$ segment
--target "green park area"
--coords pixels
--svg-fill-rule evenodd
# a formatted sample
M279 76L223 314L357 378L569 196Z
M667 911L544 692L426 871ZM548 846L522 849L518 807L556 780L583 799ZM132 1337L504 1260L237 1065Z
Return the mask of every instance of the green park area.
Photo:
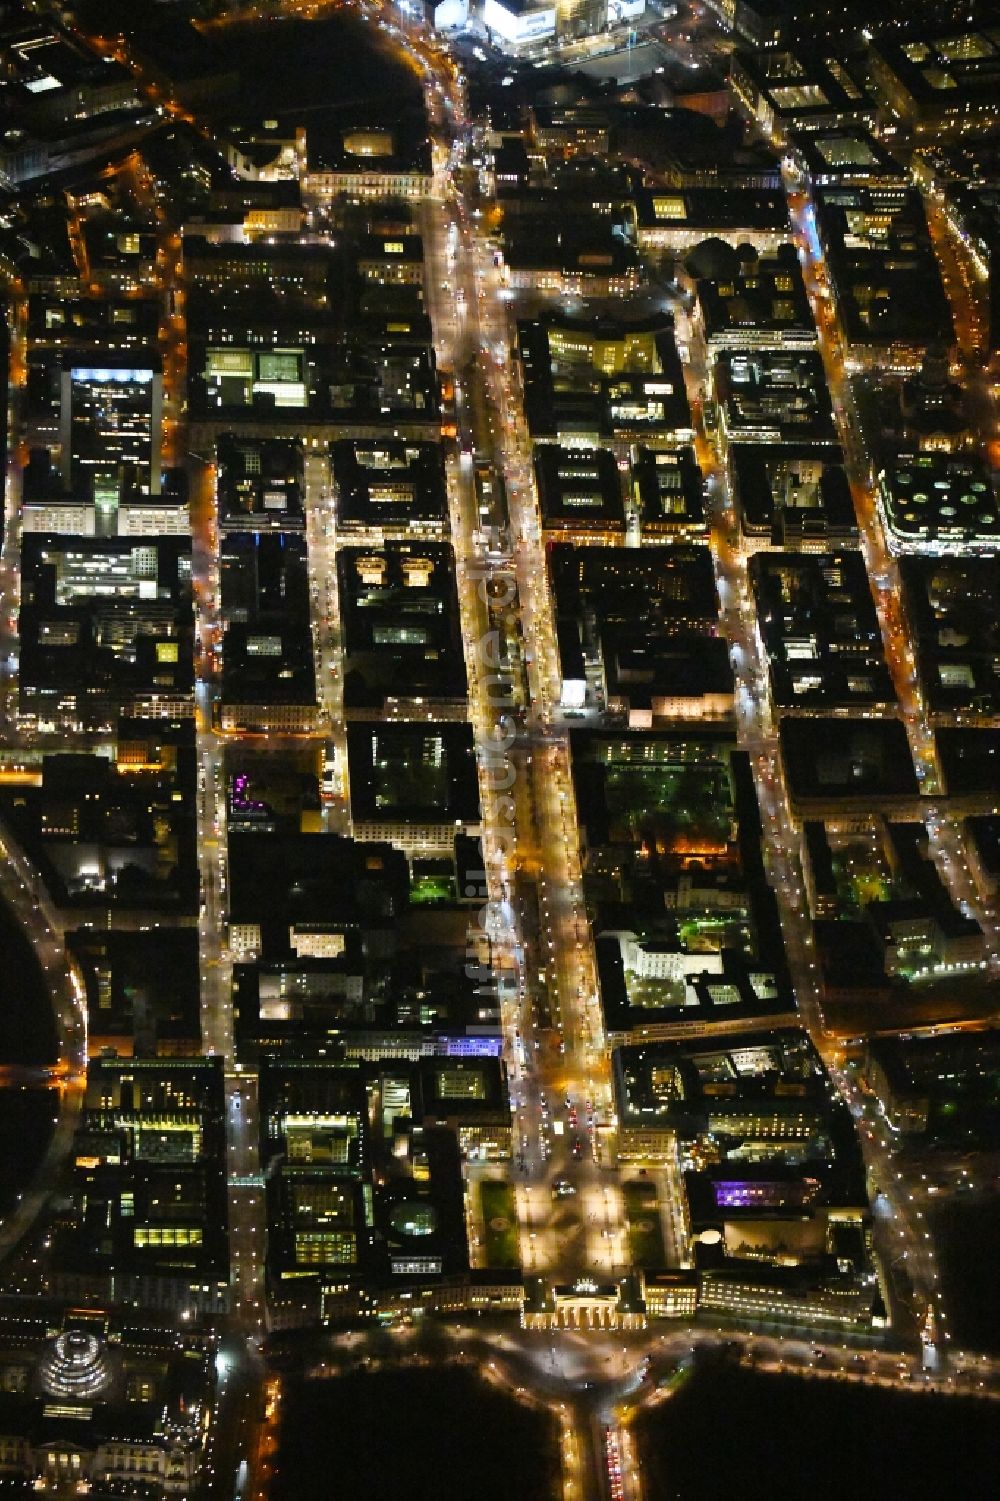
M858 838L838 845L832 849L832 872L838 899L844 916L859 916L872 904L889 900L893 894L893 884L890 870L883 854L873 840Z
M626 965L624 975L628 1005L636 1009L658 1009L666 1007L683 1005L686 992L686 983L683 978L640 977Z
M845 1493L845 1475L866 1475L863 1491L870 1496L905 1497L907 1501L939 1501L945 1488L960 1496L979 1497L989 1492L983 1477L996 1470L996 1404L971 1396L902 1390L865 1381L754 1373L738 1365L736 1352L722 1359L716 1354L696 1360L686 1379L670 1382L670 1399L641 1406L633 1430L645 1497L652 1501L681 1497L686 1501L714 1501L735 1491L743 1501L837 1501ZM720 1414L725 1414L724 1441L720 1441Z
M606 762L604 786L613 839L653 846L661 853L723 855L731 836L734 811L733 796L727 764L707 750L699 759L678 758L650 762L619 756Z
M622 1190L626 1217L631 1258L633 1265L642 1269L660 1268L666 1265L666 1255L663 1241L657 1192L653 1182L633 1182L623 1183Z
M512 1186L500 1180L491 1179L480 1182L480 1195L484 1242L488 1267L498 1269L516 1269L520 1264L517 1208L515 1192Z
M516 1398L498 1385L486 1385L470 1362L464 1368L441 1356L442 1336L429 1319L419 1323L408 1365L393 1365L399 1354L384 1331L370 1330L357 1348L358 1365L336 1378L307 1379L295 1372L282 1375L280 1447L268 1490L273 1501L377 1501L392 1497L415 1501L546 1501L561 1492L558 1414L549 1405ZM414 1364L415 1352L429 1350L427 1367ZM125 1495L124 1488L103 1494Z
M743 908L731 910L720 916L709 914L687 918L678 924L678 934L681 947L687 953L718 953L725 947L742 949L747 952L752 951L752 939L749 921L748 902Z
M416 905L425 905L454 902L456 893L454 878L449 874L435 871L421 872L414 870L410 887L410 901Z

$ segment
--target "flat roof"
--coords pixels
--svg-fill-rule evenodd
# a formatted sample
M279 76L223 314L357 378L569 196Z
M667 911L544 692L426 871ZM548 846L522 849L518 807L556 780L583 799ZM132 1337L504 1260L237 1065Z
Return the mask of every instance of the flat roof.
M633 497L638 503L641 526L654 531L693 527L701 528L705 523L704 478L693 448L687 445L679 449L652 449L640 446L635 450L631 470Z
M927 225L923 201L917 189L907 186L834 184L816 188L818 227L829 261L840 314L850 343L882 345L904 340L923 348L935 342L952 343L954 336L953 321Z
M897 700L883 652L881 632L873 602L864 558L859 551L846 550L822 554L758 551L749 561L749 576L756 603L758 625L767 652L772 694L779 709L819 710L864 705L891 707Z
M616 1102L623 1122L632 1126L668 1126L678 1118L752 1111L795 1114L810 1110L819 1117L827 1104L827 1082L824 1068L805 1030L794 1028L769 1029L763 1022L749 1025L746 1031L692 1040L655 1041L616 1047L612 1055Z
M349 777L352 811L355 821L424 824L452 824L477 823L480 815L478 783L472 729L467 723L451 721L354 723L347 726Z
M1000 713L1000 557L905 557L900 560L905 605L915 639L920 679L928 704L933 711Z
M385 543L382 547L343 548L337 553L338 593L343 635L344 707L383 707L389 698L464 699L467 691L453 550L448 543L398 541Z
M995 794L1000 782L1000 729L986 726L979 728L939 728L934 737L947 791L953 794L968 792Z
M869 799L876 808L881 800L917 797L919 789L904 725L897 719L841 718L818 718L786 716L781 719L779 732L783 759L793 799L820 800L833 802Z
M744 532L769 536L772 542L788 547L806 543L856 541L858 534L857 518L841 450L837 446L818 444L783 444L779 448L767 443L731 443L729 450L734 495Z
M975 453L944 453L902 449L889 456L879 474L880 493L885 519L899 546L946 551L953 549L1000 549L1000 499L995 492L990 472Z
M735 275L718 278L699 277L696 286L707 339L718 342L738 330L747 336L755 333L784 341L795 337L810 344L816 341L816 328L807 296L795 247L787 242L771 253L744 257Z
M658 229L683 231L690 230L711 232L743 230L786 233L789 224L787 201L781 189L747 188L727 185L719 188L683 188L637 189L634 195L639 231Z
M896 75L920 106L933 105L942 111L954 109L958 98L993 102L1000 84L1000 28L966 26L949 31L928 29L921 32L910 29L904 38L879 37L873 45L879 60Z
M836 443L837 437L822 359L817 351L755 350L722 350L716 357L713 368L715 386L727 431L732 441L807 442Z
M334 442L330 449L335 485L335 500L339 525L354 527L369 526L375 529L391 526L406 527L410 522L443 525L447 517L447 496L443 447L438 442L389 439L345 439Z
M539 444L535 446L534 461L543 526L580 529L612 527L624 531L625 514L618 468L614 455L604 449L593 447L574 448L556 444Z

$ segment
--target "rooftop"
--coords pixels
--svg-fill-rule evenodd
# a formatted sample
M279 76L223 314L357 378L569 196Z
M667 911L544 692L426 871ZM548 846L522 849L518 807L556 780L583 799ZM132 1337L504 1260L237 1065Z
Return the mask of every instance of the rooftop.
M692 234L737 234L742 231L784 234L788 227L788 209L784 194L780 189L752 188L728 185L723 187L636 189L635 200L640 245L644 238L655 239L658 232L689 239Z
M302 530L304 526L303 496L304 486L303 449L300 441L273 438L249 438L226 433L216 439L217 491L223 529L262 530Z
M825 1108L828 1087L822 1064L804 1030L783 1029L770 1031L751 1030L715 1040L710 1047L704 1041L662 1042L616 1048L614 1054L616 1097L622 1119L629 1124L666 1124L715 1112L723 1122L728 1115L758 1112L799 1114L810 1106L814 1118Z
M737 351L721 350L714 363L713 376L727 434L732 442L744 441L789 444L815 443L834 444L836 439L832 408L821 358L818 353L779 350Z
M145 1054L195 1051L200 1045L200 1014L198 938L195 928L160 928L145 931L81 928L67 934L67 944L82 972L86 994L89 1041L94 1048L110 1044L127 1053L131 1049Z
M1000 713L1000 561L997 557L965 558L942 556L935 558L908 557L901 560L905 607L915 636L919 673L927 701L932 712L957 712Z
M335 487L338 523L341 528L383 530L416 527L443 528L447 510L443 449L436 443L386 439L343 439L330 446Z
M739 442L730 447L732 483L743 532L749 536L769 539L772 544L787 548L857 543L858 533L854 506L841 451L828 445L784 445L778 450L768 444Z
M903 185L905 178L904 168L869 130L855 126L831 130L803 130L793 135L794 150L813 178L820 183L837 181L848 183L890 183Z
M347 951L349 934L361 925L387 923L406 910L410 879L403 854L386 844L360 844L336 834L286 832L274 833L229 833L230 925L257 925L261 934L260 952L267 960L291 957L334 957Z
M113 757L75 753L44 753L41 787L5 789L4 802L9 819L60 904L105 913L110 909L190 912L196 910L198 881L195 847L195 774L193 719L173 721L152 719L119 724Z
M897 700L883 652L881 632L873 603L865 563L860 552L794 554L759 551L749 562L750 579L756 602L758 624L768 656L772 694L777 708L788 710L830 710L864 704L890 709Z
M918 786L903 722L895 719L876 720L867 718L825 719L784 716L780 725L780 739L793 803L820 803L864 802L868 808L918 796Z
M1000 508L989 471L976 454L930 452L903 449L889 456L879 474L879 502L894 551L945 553L983 551L996 552L1000 547Z
M180 537L120 538L75 537L26 532L21 546L20 683L22 710L46 721L58 719L72 702L74 723L103 724L161 701L176 703L193 695L193 620L191 590L191 542Z
M477 824L479 817L479 793L471 727L463 722L349 724L347 732L352 812L355 822L430 824Z
M706 338L711 349L742 344L748 345L810 348L816 344L816 331L794 246L785 242L773 253L761 255L744 252L738 271L733 277L697 279L696 285Z
M314 655L310 622L305 540L293 534L262 532L224 532L220 559L222 617L224 622L222 696L224 704L266 705L289 704L308 706L315 703L316 691Z
M620 475L614 455L601 448L573 448L552 444L540 444L535 447L534 461L543 525L548 530L611 530L624 533L625 516Z
M464 700L466 688L453 553L449 545L435 543L391 542L380 548L344 548L338 554L338 595L343 634L344 664L344 701L347 709L384 707L388 699Z
M904 38L884 37L874 43L875 76L895 104L904 99L907 113L922 128L967 122L978 115L990 118L994 115L997 88L1000 83L1000 30L996 27L979 29L970 26L956 32L910 31Z
M936 341L950 346L954 337L951 314L929 233L922 198L914 187L826 185L817 189L817 224L828 258L841 318L849 344L878 346L908 343L920 352Z
M941 728L936 732L935 743L945 785L949 793L956 794L965 792L994 794L1000 778L1000 728L990 727L979 728Z
M631 469L633 503L637 506L641 535L651 538L685 536L702 532L706 525L704 502L704 479L693 449L687 446L677 449L651 449L639 446L635 451Z
M875 104L863 83L863 71L841 53L834 57L804 47L795 51L766 48L755 54L738 50L733 61L736 92L742 92L748 79L766 102L769 111L784 130L814 127L818 124L874 123Z

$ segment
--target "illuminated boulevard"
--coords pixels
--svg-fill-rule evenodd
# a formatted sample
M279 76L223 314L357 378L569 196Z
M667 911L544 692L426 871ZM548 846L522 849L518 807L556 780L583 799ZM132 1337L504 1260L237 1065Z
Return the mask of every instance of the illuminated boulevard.
M505 1044L516 1124L515 1155L524 1275L543 1274L551 1281L609 1280L628 1271L628 1249L614 1156L611 1084L597 1001L594 959L583 902L567 729L558 712L558 666L530 447L511 356L516 330L485 231L490 202L457 166L468 159L472 134L455 68L445 53L415 27L402 32L390 21L384 29L422 71L434 146L434 189L419 222L428 270L426 286L439 367L454 383L458 443L448 462L449 495L473 722L479 759L490 903L488 929L508 972ZM697 1326L641 1333L618 1330L486 1331L450 1326L442 1336L493 1381L547 1400L561 1421L564 1497L638 1497L640 1490L622 1417L644 1403L669 1397L668 1377L699 1346L734 1345L742 1363L760 1370L806 1371L839 1380L954 1391L991 1389L998 1377L992 1361L953 1351L929 1371L919 1355L862 1347L815 1334L748 1333L699 1321ZM804 890L737 532L723 459L700 424L697 455L709 479L713 550L726 632L737 674L739 743L752 757L764 821L770 877L779 895L785 941L803 1019L858 1121L870 1180L878 1184L877 1233L884 1258L908 1263L911 1336L930 1308L939 1351L947 1344L936 1268L918 1192L897 1172L883 1119L859 1091L820 1012ZM929 734L913 687L912 656L889 609L891 583L869 496L864 522L868 564L880 582L881 619L916 759L929 758ZM506 480L510 531L491 536L477 514L473 466L488 461ZM369 1348L364 1335L319 1335L314 1375L334 1375ZM683 1264L677 1184L665 1173L669 1260ZM707 380L704 346L690 338L689 396L700 414ZM571 1181L579 1211L567 1232L554 1208L553 1187ZM813 300L822 269L811 265L800 200L790 201ZM835 404L842 414L847 383L833 356L827 358ZM400 1359L420 1341L419 1332L403 1327L391 1332ZM816 307L821 330L829 311Z

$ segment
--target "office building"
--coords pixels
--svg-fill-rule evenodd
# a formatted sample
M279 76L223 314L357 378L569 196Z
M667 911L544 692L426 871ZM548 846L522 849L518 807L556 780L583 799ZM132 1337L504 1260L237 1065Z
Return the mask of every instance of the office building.
M221 1058L101 1060L90 1062L84 1105L74 1144L73 1214L55 1237L53 1287L61 1296L133 1301L141 1306L171 1311L180 1318L224 1312L229 1306L229 1258L224 1158L223 1064Z
M133 466L140 488L155 496L161 489L163 402L163 379L157 358L138 352L134 358L94 362L89 355L82 360L71 354L64 356L60 390L60 426L61 464L65 488L99 502L107 490L117 494L122 466Z

